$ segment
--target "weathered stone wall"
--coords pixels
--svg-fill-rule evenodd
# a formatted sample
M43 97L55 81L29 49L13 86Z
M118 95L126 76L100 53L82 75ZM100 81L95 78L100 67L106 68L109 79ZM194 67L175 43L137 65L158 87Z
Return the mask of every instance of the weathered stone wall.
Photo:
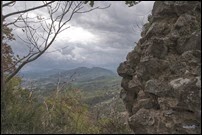
M120 95L124 102L129 115L128 121L131 128L136 133L201 133L201 2L197 1L156 1L154 5L151 16L148 17L149 23L145 24L141 35L142 37L139 41L134 49L128 54L125 62L121 63L117 70L119 75L123 77L121 85L123 88Z

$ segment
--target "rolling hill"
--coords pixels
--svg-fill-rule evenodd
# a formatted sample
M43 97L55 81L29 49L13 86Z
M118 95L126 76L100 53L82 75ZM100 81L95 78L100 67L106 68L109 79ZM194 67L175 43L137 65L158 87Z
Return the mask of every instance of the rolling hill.
M59 69L50 70L45 72L41 72L35 73L33 72L24 74L24 76L22 86L29 89L31 88L38 91L39 90L44 93L47 93L55 90L58 84L59 81L60 83L59 87L66 83L65 88L70 87L78 88L79 89L83 92L87 93L99 91L108 91L120 89L120 85L121 79L118 75L110 70L99 67L88 68L86 67L80 67L73 69L69 70Z

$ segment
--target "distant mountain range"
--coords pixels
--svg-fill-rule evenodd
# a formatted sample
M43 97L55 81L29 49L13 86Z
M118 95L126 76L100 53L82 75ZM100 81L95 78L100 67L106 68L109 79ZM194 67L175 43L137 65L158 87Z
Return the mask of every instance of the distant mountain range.
M35 79L47 77L53 74L55 74L59 72L65 71L65 69L50 69L52 70L38 71L39 70L35 71L24 71L18 74L21 76L25 79L33 79L31 80Z
M77 87L83 90L88 91L93 91L107 89L116 89L120 87L120 83L121 79L118 75L110 70L104 68L98 67L89 68L85 67L80 67L73 69L69 70L59 69L53 69L48 71L38 72L25 72L21 74L23 77L23 81L22 86L26 88L28 88L32 87L33 88L47 91L48 90L52 90L56 89L56 87L59 81L60 81L61 84L65 82L67 82L68 87L71 83L71 86ZM33 81L33 83L29 82Z
M79 67L77 68L68 70L62 69L54 69L43 71L25 71L19 74L24 78L27 79L37 79L41 78L52 77L59 76L59 74L63 76L64 77L69 77L73 75L74 74L76 74L80 76L86 76L86 78L96 77L101 76L114 76L118 75L110 70L104 68L98 67L89 68L85 67Z

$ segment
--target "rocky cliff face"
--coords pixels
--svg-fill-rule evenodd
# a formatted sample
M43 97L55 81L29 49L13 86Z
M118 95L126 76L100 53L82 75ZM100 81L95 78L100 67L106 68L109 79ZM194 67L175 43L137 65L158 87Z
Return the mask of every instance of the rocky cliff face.
M121 63L117 70L119 75L123 77L121 85L123 88L120 95L124 102L129 115L128 122L130 127L136 133L201 133L201 55L201 2L197 1L163 1L165 2L156 1L154 5L151 16L148 17L149 23L145 24L141 35L142 37L132 51L128 53L127 57L125 62Z

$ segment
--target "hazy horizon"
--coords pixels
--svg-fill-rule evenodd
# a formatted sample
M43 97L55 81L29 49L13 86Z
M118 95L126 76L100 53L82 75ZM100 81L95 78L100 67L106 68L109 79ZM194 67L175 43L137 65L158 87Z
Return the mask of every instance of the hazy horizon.
M68 71L69 70L73 70L79 68L86 68L90 69L97 68L101 68L112 71L113 72L117 74L118 74L116 69L111 69L103 67L91 67L79 66L81 67L69 68L58 68L60 67L56 68L51 68L39 70L23 70L19 72L19 74L28 73L33 73L31 72L36 73L42 73L47 71L56 70L60 71L61 70Z

